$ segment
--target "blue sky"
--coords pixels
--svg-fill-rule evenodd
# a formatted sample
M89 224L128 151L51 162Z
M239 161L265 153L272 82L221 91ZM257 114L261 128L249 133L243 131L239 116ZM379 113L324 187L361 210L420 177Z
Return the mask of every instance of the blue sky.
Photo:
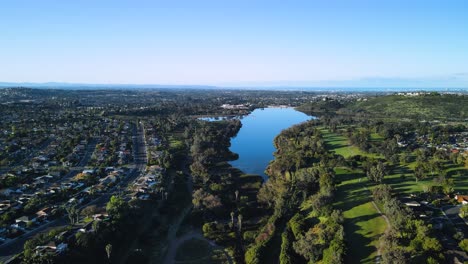
M214 0L178 1L17 1L2 1L0 8L0 82L51 82L162 84L197 84L239 86L284 85L297 86L338 86L342 85L427 86L468 87L468 1L376 1L311 1L241 1Z

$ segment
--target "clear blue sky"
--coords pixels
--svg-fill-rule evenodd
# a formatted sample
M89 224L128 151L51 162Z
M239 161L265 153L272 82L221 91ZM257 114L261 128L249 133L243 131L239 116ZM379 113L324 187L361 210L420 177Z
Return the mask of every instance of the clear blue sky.
M50 82L165 84L255 85L310 85L376 83L393 84L413 82L429 85L468 86L468 1L395 0L387 1L335 1L331 0L317 1L194 0L186 1L78 1L17 0L2 2L0 8L0 81L11 82Z

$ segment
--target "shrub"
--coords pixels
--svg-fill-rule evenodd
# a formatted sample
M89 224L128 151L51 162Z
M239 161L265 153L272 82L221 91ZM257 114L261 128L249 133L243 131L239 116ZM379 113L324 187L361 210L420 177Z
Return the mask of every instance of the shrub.
M243 239L246 241L253 241L257 235L258 234L254 231L245 231L243 234Z
M303 233L305 224L304 217L300 214L299 213L295 215L291 218L289 222L289 225L294 236L294 238L296 238L297 239L300 234Z
M459 246L463 251L468 252L468 239L463 239L459 244Z

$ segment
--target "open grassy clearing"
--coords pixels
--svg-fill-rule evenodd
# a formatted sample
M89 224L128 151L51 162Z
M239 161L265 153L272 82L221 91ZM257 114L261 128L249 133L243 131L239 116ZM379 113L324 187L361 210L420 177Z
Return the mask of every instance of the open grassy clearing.
M347 237L348 249L346 259L347 263L357 263L356 260L360 260L360 263L375 263L375 258L377 254L376 246L380 237L384 232L386 228L386 222L372 205L370 193L365 187L368 181L362 173L341 168L337 168L335 171L337 175L337 179L342 182L337 186L335 207L342 210L345 220L344 226Z
M170 136L169 139L169 147L172 149L183 149L184 147L184 143L179 139L177 138L179 137Z

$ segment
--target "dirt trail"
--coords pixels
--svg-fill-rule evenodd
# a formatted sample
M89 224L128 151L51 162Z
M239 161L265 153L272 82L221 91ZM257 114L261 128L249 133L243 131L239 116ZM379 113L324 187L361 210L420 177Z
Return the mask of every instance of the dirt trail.
M178 238L171 243L171 245L165 258L163 263L166 264L172 264L176 263L175 259L177 250L183 243L189 240L193 239L197 239L205 241L211 245L214 248L222 249L222 250L225 255L227 260L228 260L229 264L233 264L233 262L230 255L221 247L212 241L207 239L198 231L192 231Z

